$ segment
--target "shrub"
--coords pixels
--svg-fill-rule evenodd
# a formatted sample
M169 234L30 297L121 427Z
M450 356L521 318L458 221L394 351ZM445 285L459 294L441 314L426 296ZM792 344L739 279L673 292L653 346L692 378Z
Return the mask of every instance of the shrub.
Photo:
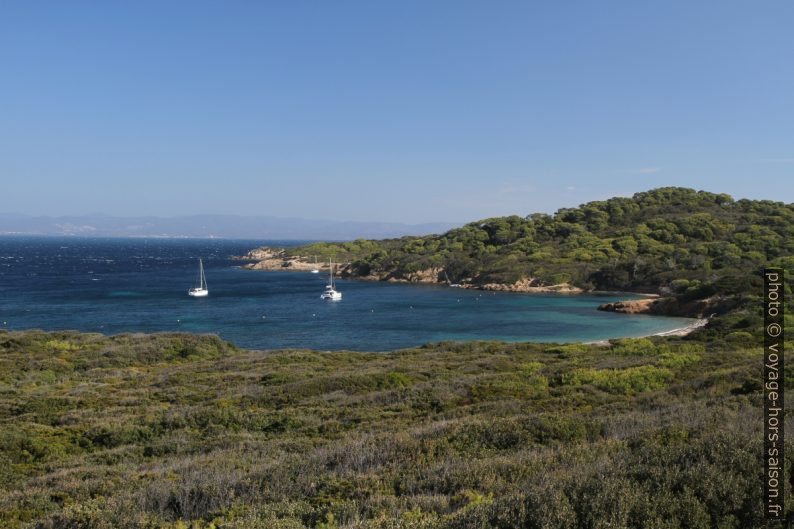
M641 392L657 390L665 387L667 381L673 377L673 373L668 369L646 365L622 369L593 369L589 368L577 369L563 377L564 383L572 385L590 384L606 392L620 394L629 395Z
M660 359L657 363L659 366L671 369L681 369L690 365L699 362L701 359L701 355L694 353L663 353Z

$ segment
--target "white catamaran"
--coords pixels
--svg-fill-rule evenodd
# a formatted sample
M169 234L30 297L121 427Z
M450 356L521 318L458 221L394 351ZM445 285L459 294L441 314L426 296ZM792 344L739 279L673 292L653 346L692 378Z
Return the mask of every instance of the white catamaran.
M329 258L329 283L321 296L321 299L326 300L337 301L342 299L342 293L334 289L334 268L332 263Z
M188 292L189 296L198 297L206 297L209 292L207 286L203 265L202 261L203 260L199 259L199 277L198 286L191 288Z

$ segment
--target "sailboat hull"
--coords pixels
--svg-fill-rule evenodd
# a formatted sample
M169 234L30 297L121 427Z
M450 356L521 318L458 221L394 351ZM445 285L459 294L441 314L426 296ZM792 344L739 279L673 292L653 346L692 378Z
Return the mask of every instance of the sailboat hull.
M321 299L335 301L341 300L342 296L341 292L335 291L326 291L321 295Z
M194 289L196 288L188 290L188 295L194 297L204 297L208 296L208 292L209 293L207 289Z

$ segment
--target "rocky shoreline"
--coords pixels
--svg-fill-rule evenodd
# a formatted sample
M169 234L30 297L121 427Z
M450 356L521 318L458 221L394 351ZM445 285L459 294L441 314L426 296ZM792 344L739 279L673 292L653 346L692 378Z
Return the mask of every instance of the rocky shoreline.
M699 318L704 318L722 311L723 300L718 297L683 302L673 297L663 297L634 300L618 301L599 305L598 310L629 314L642 314Z
M316 269L328 269L328 264L308 262L299 257L293 257L287 256L283 250L274 250L266 247L252 250L245 255L236 257L235 259L253 261L257 261L240 266L245 269L256 270L297 270L306 271Z
M541 284L537 278L524 278L512 284L491 283L480 285L460 285L464 288L469 288L492 291L501 291L527 293L546 293L569 294L577 294L584 293L585 290L567 283L548 285Z
M302 256L291 256L282 250L267 248L257 248L237 258L241 260L252 260L256 262L243 265L240 267L251 270L306 271L316 269L328 271L328 263L312 262ZM586 291L568 283L564 283L548 285L543 283L538 278L523 278L512 284L493 283L481 284L464 283L457 285L461 288L491 291L500 291L526 293L543 293L576 294L582 293ZM336 263L336 274L341 277L369 281L382 281L400 283L413 283L446 284L443 268L431 268L407 274L402 278L384 274L373 274L362 276L353 274L351 263Z
M629 314L642 314L696 318L701 319L720 311L722 300L718 298L682 302L673 297L660 297L655 294L639 293L644 299L609 302L599 306L598 310ZM241 267L252 270L298 271L322 270L327 271L329 267L328 263L310 261L308 257L287 254L284 250L262 247L250 251L238 259L254 261ZM476 284L465 282L454 286L467 289L524 293L582 294L588 291L568 283L552 284L545 284L537 278L524 278L510 284L496 283ZM409 273L401 277L385 274L354 275L351 262L336 263L335 274L341 277L367 281L382 281L398 283L411 283L444 284L448 283L443 268L432 268Z

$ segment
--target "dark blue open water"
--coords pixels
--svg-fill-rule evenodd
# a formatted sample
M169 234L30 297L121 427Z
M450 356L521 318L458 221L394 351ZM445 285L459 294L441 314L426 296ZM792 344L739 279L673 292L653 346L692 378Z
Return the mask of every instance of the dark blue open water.
M105 333L177 331L215 333L244 347L265 349L287 347L381 351L444 340L484 340L567 342L644 335L680 327L692 320L649 316L630 316L596 311L597 305L611 300L608 296L531 295L463 290L441 286L396 284L339 280L338 285L344 296L340 303L319 300L327 277L306 272L245 271L229 256L240 255L259 245L285 242L261 241L146 239L106 239L0 236L0 328L97 331ZM204 260L210 294L208 298L190 298L186 292L196 281L198 257Z

